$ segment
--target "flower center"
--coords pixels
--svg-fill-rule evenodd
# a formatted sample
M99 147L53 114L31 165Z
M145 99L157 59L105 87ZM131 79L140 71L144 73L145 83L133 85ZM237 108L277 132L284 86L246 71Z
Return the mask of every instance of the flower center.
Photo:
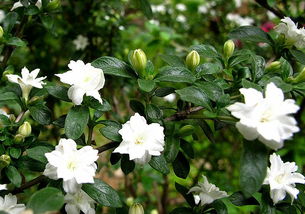
M269 122L271 119L272 115L272 111L269 109L267 110L263 113L261 117L260 122L264 123L265 122Z
M70 161L67 163L67 167L68 169L73 171L73 169L74 171L76 167L76 163L74 161Z
M285 174L280 174L275 177L275 180L278 184L282 184L284 180Z
M141 137L137 137L135 141L135 144L143 144L144 142L144 138L140 136Z
M86 83L90 81L91 79L91 77L90 76L86 76L83 81L84 82Z

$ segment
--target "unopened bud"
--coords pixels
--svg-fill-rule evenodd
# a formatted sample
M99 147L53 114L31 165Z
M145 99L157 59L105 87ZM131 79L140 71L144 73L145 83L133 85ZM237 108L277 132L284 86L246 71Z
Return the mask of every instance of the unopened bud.
M281 68L281 62L279 61L275 61L271 63L266 67L266 72L270 72L278 70Z
M231 40L229 40L225 42L223 49L224 55L226 59L228 59L232 56L234 52L235 46L234 42Z
M136 203L132 205L129 210L128 214L144 214L144 210L141 204L137 203Z
M158 211L156 209L152 209L154 210L151 210L150 214L158 214Z
M47 5L47 10L52 11L52 10L56 10L60 5L60 0L51 0Z
M145 70L147 63L147 58L145 53L140 49L137 49L132 52L130 60L133 67L138 73L139 75L143 75L143 71Z
M195 69L199 64L200 62L200 56L197 51L193 50L187 55L186 59L186 63L187 67L191 70Z
M184 126L181 128L180 128L179 132L179 136L180 136L182 137L191 135L194 131L194 126L190 125L186 125Z
M10 114L9 116L9 120L13 122L17 119L16 118L14 114Z
M0 26L0 39L2 39L4 32L2 26Z
M21 134L17 134L16 136L15 134L14 141L14 142L18 144L23 142L25 137Z
M291 77L288 79L288 81L294 83L298 83L305 82L305 66L302 70L295 78Z
M132 205L134 202L134 198L132 197L128 197L126 200L127 207L128 206L132 206Z
M5 154L4 154L0 156L0 169L2 169L10 164L11 160L10 156Z
M28 137L31 133L32 131L31 124L29 122L25 122L19 127L18 132L18 134L20 134L24 136L24 137Z

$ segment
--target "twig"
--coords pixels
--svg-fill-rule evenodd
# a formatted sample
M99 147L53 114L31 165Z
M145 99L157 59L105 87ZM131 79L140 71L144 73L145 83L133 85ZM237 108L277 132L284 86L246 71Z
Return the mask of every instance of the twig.
M14 194L15 194L23 192L23 190L24 190L33 186L43 181L46 177L43 175L41 175L37 177L24 184L20 187L15 189L12 191L10 192Z
M266 0L255 0L256 4L257 3L261 6L275 14L276 16L280 18L284 18L285 14L282 11L278 10L275 8L269 6Z
M194 107L184 111L178 112L167 118L165 118L165 121L177 121L182 120L187 118L187 114L188 115L192 113L200 111L201 110L205 108L203 107Z
M109 143L97 148L97 149L99 152L100 153L101 153L110 149L117 147L119 144L119 142L111 142Z
M161 208L162 206L161 214L166 214L167 212L166 207L167 209L168 203L168 190L169 186L168 177L167 175L163 175L164 182L163 186L163 190L161 198Z

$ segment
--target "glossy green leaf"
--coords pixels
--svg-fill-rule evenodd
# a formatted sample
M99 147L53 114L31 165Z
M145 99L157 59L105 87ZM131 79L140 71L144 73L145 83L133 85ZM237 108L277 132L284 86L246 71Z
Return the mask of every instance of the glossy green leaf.
M22 178L20 174L16 168L17 167L15 167L11 165L9 165L9 166L5 168L5 173L7 177L16 187L20 187L22 180Z
M88 122L89 118L89 111L87 107L83 106L74 106L69 111L65 120L65 133L68 138L75 140L79 138L83 133Z
M177 156L172 165L173 165L173 167L175 175L181 178L185 179L188 175L190 170L190 166L189 162L183 154L182 152L179 152Z
M262 42L267 43L271 45L273 44L273 41L269 35L265 32L259 28L254 26L242 26L232 31L229 35L230 38L239 39L244 41L255 42L255 43Z
M150 92L154 89L156 85L154 81L153 80L149 80L139 79L137 80L139 88L143 91L146 92Z
M192 72L187 69L188 68L180 67L174 67L166 66L161 69L159 74L157 75L156 80L163 82L178 82L193 83L196 79Z
M152 156L151 160L149 161L149 165L156 170L162 173L163 174L168 174L170 171L167 165L167 163L163 155L159 155L161 156Z

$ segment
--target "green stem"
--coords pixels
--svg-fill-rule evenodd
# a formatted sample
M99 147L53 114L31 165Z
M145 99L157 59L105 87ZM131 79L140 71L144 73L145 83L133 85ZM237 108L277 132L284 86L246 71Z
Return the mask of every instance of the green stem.
M90 126L89 125L88 137L87 144L90 145L91 145L92 141L93 131L94 127Z

